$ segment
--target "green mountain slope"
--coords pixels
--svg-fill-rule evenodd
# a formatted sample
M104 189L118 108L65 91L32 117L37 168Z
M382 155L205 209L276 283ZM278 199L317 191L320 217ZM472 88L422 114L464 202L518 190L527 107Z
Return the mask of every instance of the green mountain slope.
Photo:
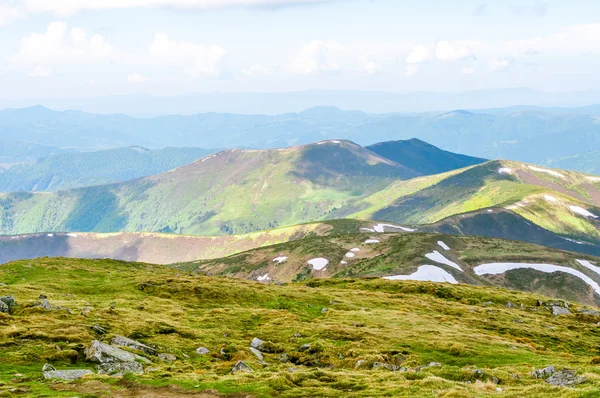
M16 165L0 173L0 192L33 191L53 191L118 182L161 173L186 164L215 152L199 148L168 148L152 151L142 147L130 147L126 148L89 152L82 152L68 153L41 158L33 162Z
M597 312L571 303L568 315L554 316L548 297L488 287L380 280L332 279L280 286L221 278L198 277L166 267L101 260L42 259L17 262L0 267L0 296L12 295L18 304L8 313L0 313L0 392L34 397L116 396L195 397L364 397L383 396L406 397L479 397L500 395L510 397L594 397L600 386L597 355L598 339ZM137 365L145 373L122 375L95 375L99 364L86 360L85 350L95 339L108 344L120 335L144 343L146 352L127 347L125 351L148 358ZM533 376L531 371L553 365L558 373L567 367L577 373L577 384L562 388ZM46 362L58 369L88 369L91 373L80 380L63 382L43 379L42 368ZM261 339L262 362L249 348L254 338ZM241 360L252 369L252 373L230 371ZM41 294L48 299L43 308ZM207 354L196 353L203 346Z
M478 285L492 285L537 293L596 306L600 305L600 258L556 250L520 242L468 236L461 237L413 232L415 233L372 233L333 235L306 238L276 245L252 250L221 259L199 261L182 264L179 268L212 276L226 276L266 282L280 282L284 283L311 279L357 277L383 277L398 276L411 279L422 273L427 274L426 279L434 281L437 276L444 275L450 282ZM522 264L521 268L493 275L478 274L478 267L492 263L509 263ZM544 264L575 271L576 276L563 271L547 272L528 268L528 264ZM316 259L322 262L321 266L312 264ZM584 266L580 261L587 261Z

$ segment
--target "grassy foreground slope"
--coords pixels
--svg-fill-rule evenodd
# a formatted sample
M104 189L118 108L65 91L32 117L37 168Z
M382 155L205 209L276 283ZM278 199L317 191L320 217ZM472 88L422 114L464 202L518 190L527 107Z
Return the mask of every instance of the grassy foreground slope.
M487 287L377 280L333 279L281 286L229 279L192 276L180 271L159 266L99 260L42 259L16 262L0 267L0 296L13 295L19 305L9 314L0 314L0 392L8 396L115 397L149 396L164 397L194 396L297 397L364 397L383 396L406 397L480 397L501 395L507 397L595 397L600 386L600 372L598 368L599 316L581 313L582 306L570 304L571 315L553 316L545 305L538 306L538 300L547 301L545 297ZM144 365L144 374L111 377L92 374L71 383L43 379L41 369L46 362L60 369L96 369L95 364L85 361L83 351L94 340L110 341L114 335L128 336L155 348L158 353L175 355L165 363L155 355L143 354L153 363ZM531 371L551 365L573 369L587 381L571 387L556 387L532 376ZM250 342L256 337L268 342L263 363L250 351ZM233 366L242 359L254 372L230 373ZM38 305L40 293L46 296L53 309L46 310ZM207 347L209 354L198 355L196 348ZM107 330L104 335L93 329L94 324ZM507 302L514 303L517 308L507 308Z
M422 266L433 267L436 273L446 273L458 283L485 286L495 285L600 306L600 295L580 277L563 272L546 272L525 268L512 270L496 275L477 275L476 266L492 263L549 264L579 272L595 282L600 284L600 268L595 272L593 265L600 265L600 258L577 253L572 253L520 242L481 237L446 235L414 232L410 233L371 233L310 237L290 242L255 249L220 259L198 261L177 265L182 269L212 276L225 276L257 281L285 283L327 278L408 276L417 273ZM310 265L313 259L324 259L328 263L321 269ZM585 267L578 260L588 261L593 267Z

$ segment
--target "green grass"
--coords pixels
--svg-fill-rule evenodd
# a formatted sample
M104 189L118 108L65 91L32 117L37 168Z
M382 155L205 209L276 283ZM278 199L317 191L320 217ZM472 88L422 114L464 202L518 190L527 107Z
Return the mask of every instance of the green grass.
M258 284L246 281L198 276L163 267L103 260L44 259L15 262L0 268L0 280L9 285L0 289L0 295L13 294L19 304L12 315L0 314L0 392L18 388L22 396L102 396L130 391L167 396L176 392L212 390L217 394L243 394L259 397L327 396L466 397L496 396L498 386L505 397L594 396L600 385L600 371L591 362L598 353L600 335L596 317L577 315L555 317L535 306L541 296L488 287L353 279L323 279L283 286ZM108 340L114 334L129 336L178 356L177 362L166 364L151 356L153 370L142 375L117 378L94 376L70 384L47 381L41 377L41 366L48 361L59 368L95 368L83 360L82 350L94 339ZM529 376L531 369L552 365L576 369L590 381L575 388L556 388ZM254 336L270 342L289 355L291 363L279 363L277 354L265 354L268 365L260 365L247 348ZM53 305L72 308L72 315L64 311L45 311L31 306L40 294L46 294ZM370 369L373 362L384 362L412 369L404 373ZM228 372L237 360L246 360L255 373L232 375ZM109 329L109 336L99 336L89 328L96 323ZM193 351L202 344L212 350L208 356L198 356ZM524 305L526 309L507 309L507 301ZM433 361L443 366L414 370ZM478 382L472 370L476 368L484 371ZM88 315L80 315L84 305L93 308ZM311 349L300 353L299 346L311 343ZM499 386L490 381L495 377L501 381ZM219 354L220 348L226 348L227 356ZM355 367L360 359L366 367Z

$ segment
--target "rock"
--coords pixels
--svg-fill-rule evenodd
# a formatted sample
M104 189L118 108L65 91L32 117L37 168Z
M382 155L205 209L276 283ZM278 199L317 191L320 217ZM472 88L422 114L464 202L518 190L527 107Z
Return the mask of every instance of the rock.
M515 304L509 301L508 303L507 301L506 308L514 309L519 307Z
M384 369L395 372L399 370L400 369L398 366L390 364L388 364L380 362L374 362L372 366L372 367L374 370L379 369Z
M91 328L93 331L101 335L107 334L108 332L106 329L96 324L97 325L93 325Z
M86 307L83 307L80 313L81 315L86 316L90 314L92 310L92 307L88 306L84 306Z
M589 309L585 308L587 309L580 309L576 312L578 312L584 315L596 316L600 316L600 311Z
M86 360L94 362L105 363L131 362L140 361L147 363L151 363L148 359L125 351L117 347L106 344L96 340L94 340L91 346L85 350Z
M13 308L17 306L17 303L13 296L3 296L1 297L0 298L0 312L10 313L11 312Z
M425 367L441 367L442 365L441 363L437 362L431 362Z
M258 338L254 338L251 343L250 346L260 351L263 351L264 349L265 341L262 340Z
M4 287L9 286L5 283L0 282L0 287Z
M284 353L279 356L279 362L281 363L285 363L289 362L289 357L288 355Z
M478 369L474 369L472 372L475 377L480 380L481 379L483 378L484 374L484 372L482 370Z
M47 371L56 371L56 368L55 368L51 365L47 363L43 366L42 371L46 372Z
M115 335L110 343L113 345L135 349L143 352L150 355L156 355L157 351L155 349L148 346L144 344L139 342L120 335Z
M102 375L121 376L128 374L139 374L143 373L143 367L141 363L132 361L127 362L121 362L107 363L103 363L98 366L98 374Z
M172 354L162 353L158 355L159 359L163 361L164 362L173 362L177 360L177 357L174 355Z
M321 313L325 314L328 310L328 308L323 308L321 311Z
M569 369L564 369L553 374L553 375L546 379L546 382L552 385L564 387L567 386L579 385L578 384L584 383L588 380L586 378L577 376L576 371Z
M210 353L210 350L205 347L200 347L195 350L196 354L201 355L205 355Z
M294 333L293 337L297 338L301 338L303 336L299 333L297 332L295 333Z
M309 350L310 350L311 346L310 344L305 344L300 347L299 347L298 351L303 352Z
M238 361L234 367L232 368L231 373L237 373L242 372L251 373L254 371L243 361Z
M356 369L363 367L363 365L367 362L364 360L358 360L355 366Z
M43 299L40 304L42 308L44 308L46 310L51 310L52 308L52 306L47 299Z
M552 312L554 316L567 315L571 314L570 310L568 308L564 308L559 306L554 305L553 307L552 305Z
M548 366L548 367L541 369L532 371L532 376L533 376L538 379L546 379L552 376L556 373L554 366Z
M258 358L261 363L264 363L264 357L260 351L253 347L250 347L250 351Z
M89 370L51 370L49 371L44 371L43 374L46 379L58 379L65 380L69 381L78 379L83 377L89 374L93 374L93 372Z

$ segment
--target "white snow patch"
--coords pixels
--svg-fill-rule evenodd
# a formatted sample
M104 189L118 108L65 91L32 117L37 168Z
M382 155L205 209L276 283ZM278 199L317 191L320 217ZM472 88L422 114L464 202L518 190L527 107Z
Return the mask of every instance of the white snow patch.
M361 249L359 248L354 248L349 251L353 252L360 252Z
M257 280L262 282L265 281L269 281L272 279L269 276L268 272L267 274L258 277Z
M549 195L544 195L544 199L548 201L549 202L555 203L558 202L558 199L553 196Z
M318 271L322 270L329 264L329 260L328 260L324 258L314 258L316 259L309 260L308 263L309 264L313 266L313 269Z
M346 265L349 264L345 261L341 261L340 264L342 265Z
M286 256L281 256L279 257L278 257L272 260L272 261L277 263L280 264L287 260L289 258Z
M211 155L202 159L201 158L201 162L204 162L213 158L217 156L218 155L214 154L212 155Z
M377 232L373 229L369 228L360 228L360 231L363 232L373 232L371 233Z
M444 249L444 250L449 251L451 250L449 246L444 243L443 241L438 241L437 244Z
M52 233L47 234L48 237L52 237L55 235Z
M375 239L369 239L364 242L366 244L376 244L380 243L380 241Z
M595 219L599 217L589 211L578 206L569 206L570 210L573 211L573 212L586 217L594 218Z
M596 177L588 176L586 178L591 181L598 182L600 182L600 177Z
M70 233L68 233L67 236L69 237L73 237L75 238L79 236L78 234Z
M492 213L493 211L493 209L488 209L487 211L488 213Z
M512 174L512 169L510 168L499 168L498 173L501 174Z
M380 233L384 233L386 227L389 228L399 229L406 232L415 232L416 230L417 229L412 229L400 226L389 224L378 224L373 227L374 231Z
M352 252L349 252L345 254L345 257L349 258L353 258L357 255L356 254Z
M546 173L560 178L565 178L565 175L562 174L558 172L552 170L540 168L535 166L528 166L528 168L534 171Z
M437 251L435 251L427 254L424 256L433 261L450 266L461 271L462 271L462 268L457 264L445 258L442 254Z
M600 285L586 275L579 271L567 267L548 264L538 264L516 263L492 263L488 264L483 264L474 268L475 275L484 275L491 274L493 275L502 274L508 271L518 269L533 269L538 271L547 273L562 272L570 274L581 279L595 290L597 294L600 294Z
M568 241L571 242L582 245L587 243L583 242L567 238L563 238L563 239Z
M420 266L416 272L410 275L400 275L384 277L383 279L392 280L412 280L419 281L442 282L448 282L454 284L458 283L452 275L446 271L436 266L430 265L424 265Z
M580 259L576 260L578 263L592 271L600 275L600 267L592 264L590 261L584 260L578 260Z

